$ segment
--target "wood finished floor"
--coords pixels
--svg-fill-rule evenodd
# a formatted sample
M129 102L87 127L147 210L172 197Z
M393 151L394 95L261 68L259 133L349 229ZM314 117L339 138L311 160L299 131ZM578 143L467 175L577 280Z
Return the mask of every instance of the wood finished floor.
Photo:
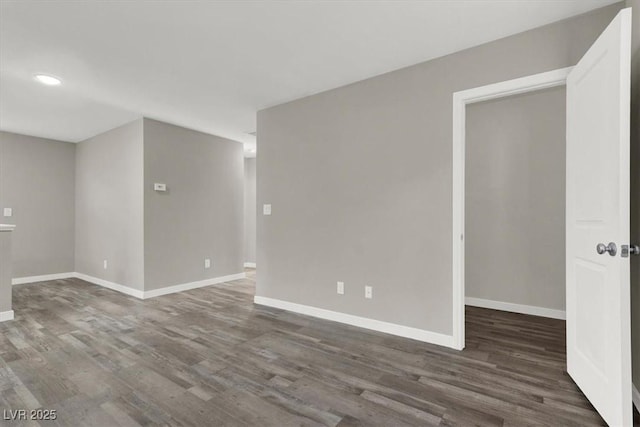
M15 321L0 324L0 409L57 409L58 420L41 425L100 426L145 426L166 425L191 426L246 425L266 426L321 425L333 426L478 425L496 426L559 425L590 426L604 423L565 372L564 322L477 308L467 308L467 347L463 352L253 305L254 283L252 272L247 279L143 301L75 279L14 287ZM1 421L10 426L38 424Z

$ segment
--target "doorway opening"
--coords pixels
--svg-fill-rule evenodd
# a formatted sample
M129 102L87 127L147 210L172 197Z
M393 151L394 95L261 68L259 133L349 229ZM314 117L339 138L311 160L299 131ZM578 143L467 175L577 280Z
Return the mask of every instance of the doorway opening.
M536 92L565 85L567 76L573 67L561 69L489 85L454 93L453 102L453 211L453 309L454 316L453 335L455 347L462 350L465 346L465 308L466 304L465 277L465 251L467 246L465 213L467 201L466 192L466 160L467 144L466 137L467 117L467 106L471 104L511 97L517 95ZM500 262L501 252L515 249L506 247L486 247L483 251ZM492 206L485 200L486 214L491 214ZM493 245L506 236L494 236ZM564 223L564 210L557 213ZM505 178L505 170L495 180ZM502 310L515 308L503 304ZM485 275L484 281L490 280L492 275ZM518 268L514 268L511 273L518 274ZM474 303L479 304L481 298L476 298ZM510 153L517 158L517 150ZM503 151L498 152L505 160ZM507 294L516 292L507 289ZM502 253L502 264L506 254ZM475 236L482 238L482 232ZM560 262L564 265L564 256ZM514 194L514 201L519 197ZM560 120L565 120L563 114ZM511 221L514 226L517 221ZM515 250L519 249L516 244ZM485 156L491 153L484 153Z
M565 219L566 135L566 90L564 85L467 105L466 120L465 190L465 276L465 302L467 307L472 306L565 320L566 271Z

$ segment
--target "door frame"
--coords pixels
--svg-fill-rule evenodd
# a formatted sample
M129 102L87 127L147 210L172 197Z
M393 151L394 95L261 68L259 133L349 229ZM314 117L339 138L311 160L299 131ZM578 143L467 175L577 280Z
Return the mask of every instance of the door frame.
M459 351L465 348L465 244L464 239L465 223L465 146L466 106L469 104L565 85L567 77L574 67L567 67L550 71L460 91L453 93L453 181L452 206L453 210L452 241L453 259L452 263L453 309L453 347Z

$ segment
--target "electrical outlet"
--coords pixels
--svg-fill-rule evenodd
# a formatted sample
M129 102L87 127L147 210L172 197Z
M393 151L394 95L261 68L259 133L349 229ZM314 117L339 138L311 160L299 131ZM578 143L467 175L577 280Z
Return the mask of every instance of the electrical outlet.
M108 269L108 262L109 261L105 260L103 262L103 267L105 270Z
M345 293L344 286L344 282L337 282L337 294L343 295Z
M271 206L271 204L264 204L263 207L263 215L271 215L272 211Z
M209 259L205 259L204 264L205 269L209 269L211 266L211 260Z
M4 213L3 211L4 217L12 217L12 208L4 208Z
M371 286L365 286L365 298L370 299L374 298L373 297L373 293L372 288Z

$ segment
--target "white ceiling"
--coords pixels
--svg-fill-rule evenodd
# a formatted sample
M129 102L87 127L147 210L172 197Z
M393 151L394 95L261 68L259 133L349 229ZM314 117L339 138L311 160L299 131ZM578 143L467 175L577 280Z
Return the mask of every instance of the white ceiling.
M243 142L247 148L255 144L256 113L260 109L384 73L611 4L616 0L378 1L74 1L1 1L0 6L0 129L20 133L76 142L142 116L150 117ZM64 84L51 88L34 81L33 73L46 73L60 77Z

